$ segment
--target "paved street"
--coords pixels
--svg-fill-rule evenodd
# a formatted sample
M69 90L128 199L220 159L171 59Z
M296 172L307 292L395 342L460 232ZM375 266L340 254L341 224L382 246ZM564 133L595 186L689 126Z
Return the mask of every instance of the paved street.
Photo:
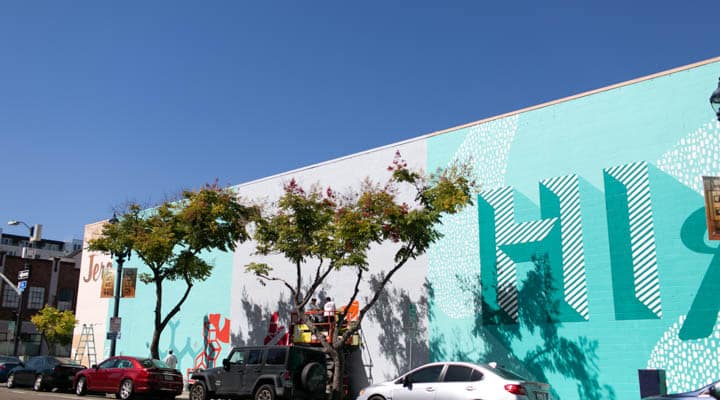
M38 400L61 399L77 399L78 397L74 393L60 392L35 392L30 389L22 388L17 388L9 389L3 385L0 389L0 399L4 400L7 399ZM106 398L105 396L90 395L85 397L89 400ZM110 399L110 396L106 397Z
M73 399L75 400L82 399L73 393L63 392L35 392L31 389L27 388L18 388L8 389L3 383L0 387L0 400L42 400L65 399ZM115 399L114 395L108 395L104 396L96 395L88 395L81 398L84 399L91 400L102 399ZM180 399L188 399L187 391L177 398Z

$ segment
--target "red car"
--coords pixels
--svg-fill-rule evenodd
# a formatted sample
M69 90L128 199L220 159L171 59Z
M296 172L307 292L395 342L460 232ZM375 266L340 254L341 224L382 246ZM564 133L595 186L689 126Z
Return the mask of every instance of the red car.
M154 359L124 356L117 356L106 359L98 365L94 365L90 368L79 371L73 379L73 386L77 395L82 396L90 392L99 393L115 393L117 398L124 400L128 400L136 394L149 394L161 399L173 399L183 391L183 379L181 374L178 370L170 368L162 361Z

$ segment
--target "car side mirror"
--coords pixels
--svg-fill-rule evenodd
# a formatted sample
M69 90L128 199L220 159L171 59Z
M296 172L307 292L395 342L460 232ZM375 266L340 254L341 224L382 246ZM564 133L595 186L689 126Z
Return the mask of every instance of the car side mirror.
M412 380L410 376L408 376L403 379L403 386L408 388L412 386Z
M709 388L709 395L715 399L720 399L720 382L715 384Z
M225 370L229 370L230 368L230 363L229 359L225 358L227 359L223 359L222 363Z
M91 368L94 369L98 369L98 365L96 364L92 364Z

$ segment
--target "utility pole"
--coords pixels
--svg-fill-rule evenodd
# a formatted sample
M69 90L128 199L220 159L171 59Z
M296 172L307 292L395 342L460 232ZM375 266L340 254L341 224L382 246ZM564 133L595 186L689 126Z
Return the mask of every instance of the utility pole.
M126 260L130 258L131 253L131 249L128 248L118 253L111 253L111 257L114 257L117 263L117 269L115 287L114 302L113 317L111 318L110 329L108 333L108 337L111 341L110 356L115 356L116 352L116 346L117 338L120 332L119 306L121 297L121 292L123 269L123 265ZM108 221L111 224L117 224L119 221L115 213L114 213L112 218Z
M22 332L22 314L24 299L24 292L27 286L30 276L31 264L30 260L31 256L29 249L33 243L41 240L42 225L38 224L31 227L26 222L15 220L10 220L7 224L12 226L23 225L29 230L28 242L28 246L23 247L22 254L22 258L24 261L24 269L18 272L17 282L17 289L12 285L18 295L18 306L16 314L16 319L14 337L14 346L13 355L18 357L19 353L20 336Z
M20 336L22 332L22 313L25 295L24 294L30 275L31 264L28 259L24 258L24 269L18 272L18 285L17 290L19 299L18 300L18 305L16 313L16 319L14 337L14 346L13 355L18 357L19 353Z

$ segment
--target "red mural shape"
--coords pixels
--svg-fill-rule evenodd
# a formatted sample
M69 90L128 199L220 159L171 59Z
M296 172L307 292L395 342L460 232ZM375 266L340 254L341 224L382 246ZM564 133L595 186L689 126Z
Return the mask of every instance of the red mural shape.
M187 369L187 374L190 375L192 371L199 369L213 368L216 364L218 358L219 358L223 348L223 344L230 344L230 319L221 317L221 314L209 314L205 316L203 323L203 329L202 333L203 341L203 349L195 356L193 368ZM222 318L223 320L222 328L220 323Z

